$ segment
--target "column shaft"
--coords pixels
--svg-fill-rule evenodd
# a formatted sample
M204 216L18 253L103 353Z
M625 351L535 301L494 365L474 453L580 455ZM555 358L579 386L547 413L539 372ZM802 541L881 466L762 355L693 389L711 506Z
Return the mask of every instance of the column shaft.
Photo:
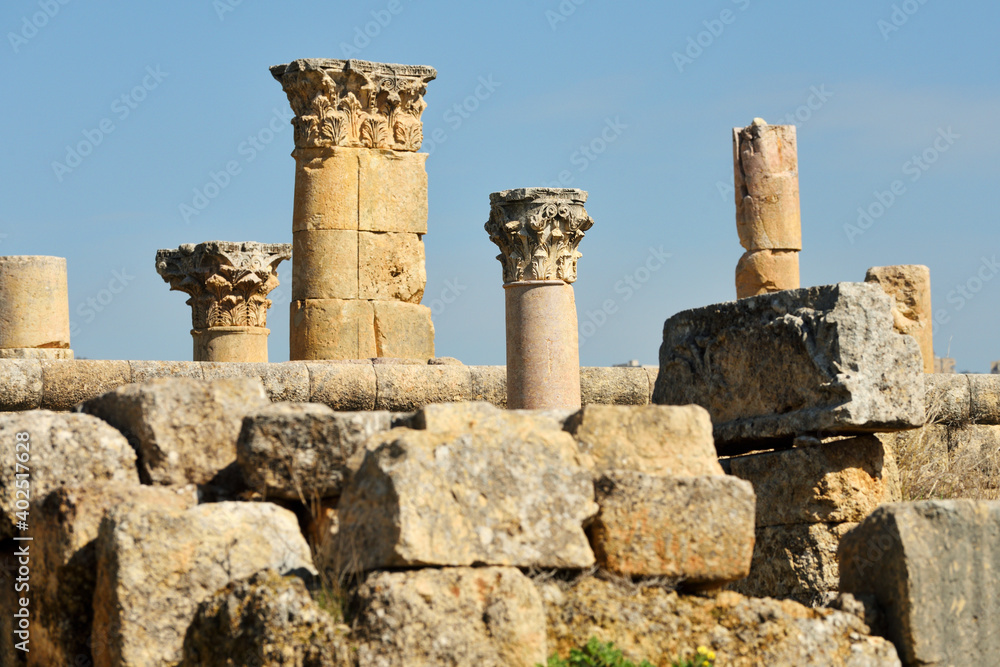
M70 345L70 333L66 258L45 256L0 256L0 358L73 359L73 354Z

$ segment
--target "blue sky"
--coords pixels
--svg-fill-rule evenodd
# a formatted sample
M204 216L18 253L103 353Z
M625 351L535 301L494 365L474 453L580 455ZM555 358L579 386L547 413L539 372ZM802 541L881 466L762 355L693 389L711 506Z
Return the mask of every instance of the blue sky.
M936 354L956 356L959 370L986 372L1000 353L1000 208L1000 131L1000 4L983 1L874 0L831 3L749 0L673 3L592 0L486 3L408 0L328 2L209 0L86 3L81 0L7 0L0 11L4 94L0 172L0 254L52 254L68 258L73 347L80 357L117 359L191 359L190 308L155 274L155 250L214 239L290 243L293 184L292 135L286 98L267 67L303 57L353 58L434 66L439 77L428 86L423 133L445 138L431 147L427 141L430 209L425 303L434 309L438 353L479 365L505 362L502 271L484 229L491 191L563 181L590 192L587 208L596 223L583 241L576 290L584 365L656 361L663 321L678 310L734 299L734 268L740 256L732 194L731 129L763 116L769 123L796 122L798 139L804 248L800 260L803 286L862 279L869 265L916 263L932 268ZM285 262L269 318L271 360L287 360L291 267ZM241 169L195 217L180 212L234 159ZM92 143L87 155L67 161L67 148Z

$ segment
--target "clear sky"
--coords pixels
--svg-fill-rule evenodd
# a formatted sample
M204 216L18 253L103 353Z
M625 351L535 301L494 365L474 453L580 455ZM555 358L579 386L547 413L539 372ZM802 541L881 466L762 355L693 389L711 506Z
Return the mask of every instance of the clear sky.
M959 369L985 373L1000 356L1000 130L1000 4L983 0L855 0L840 2L721 0L694 3L591 0L474 2L420 0L93 2L78 0L5 0L0 13L3 95L0 176L0 254L58 255L68 258L72 345L79 357L116 359L191 359L190 308L155 274L155 250L209 240L292 242L293 148L288 102L267 67L307 56L432 65L439 72L425 96L424 137L439 129L444 141L426 145L430 194L426 303L434 309L437 353L473 364L502 364L505 356L501 268L484 228L492 191L562 182L589 191L588 211L596 222L583 241L576 290L584 365L656 361L664 319L679 310L734 299L734 268L742 252L735 230L730 129L758 118L797 125L804 248L800 260L803 286L862 280L868 266L911 263L932 268L936 354L956 357ZM291 266L285 262L269 318L271 360L287 360ZM241 169L194 217L181 213L231 160Z

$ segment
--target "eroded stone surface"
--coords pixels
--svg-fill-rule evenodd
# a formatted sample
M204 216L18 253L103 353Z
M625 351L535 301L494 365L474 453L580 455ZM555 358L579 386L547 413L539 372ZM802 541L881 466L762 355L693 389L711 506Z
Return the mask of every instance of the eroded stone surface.
M374 317L374 331L376 351L372 356L393 358L414 359L425 362L435 355L434 340L435 332L430 308L416 303L408 303L401 301L373 301Z
M359 269L359 298L371 300L396 301L419 304L423 295L426 282L425 256L424 245L419 235L411 233L388 233L360 232L358 257Z
M0 348L19 348L68 349L70 345L70 330L66 258L43 256L2 256L0 260Z
M921 265L898 265L868 268L865 281L879 284L894 299L893 314L894 328L900 333L913 336L919 344L924 364L924 372L934 373L933 344L930 271L928 267Z
M0 402L5 410L12 411L31 410L40 407L43 387L41 366L37 360L4 359L0 361Z

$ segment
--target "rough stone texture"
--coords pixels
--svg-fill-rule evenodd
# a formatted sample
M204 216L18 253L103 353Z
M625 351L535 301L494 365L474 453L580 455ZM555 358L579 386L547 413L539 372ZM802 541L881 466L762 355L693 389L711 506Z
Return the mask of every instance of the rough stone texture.
M969 422L971 415L971 390L970 375L949 373L935 373L924 376L926 417L928 423L942 422L951 423L958 423Z
M132 383L142 383L154 379L168 377L187 377L197 379L204 379L203 363L191 361L156 361L132 360L127 362L130 368Z
M969 380L971 397L970 406L970 420L977 423L999 425L1000 421L1000 375L988 374L971 374L967 376Z
M325 148L296 148L292 154L296 162L294 186L293 233L305 230L358 230L358 183L359 173L358 156L362 149L339 147Z
M359 204L358 217L360 230L378 232L404 232L420 234L427 234L428 206L428 183L425 165L427 154L385 150L359 150Z
M278 403L250 413L245 417L237 444L237 461L248 484L265 495L307 502L317 499L338 496L350 472L347 462L374 433L390 430L393 416L388 412L335 412L325 405L310 403Z
M358 256L359 286L359 298L372 300L397 301L419 304L426 285L426 277L424 244L418 234L410 233L375 232L360 232Z
M722 452L749 448L742 443L823 431L828 435L900 430L924 424L923 364L915 341L892 330L891 300L876 284L842 283L834 285L780 292L686 311L674 315L665 322L654 403L680 405L694 403L707 408L712 418L717 448Z
M471 371L467 366L396 365L375 365L374 370L377 380L377 399L375 408L380 410L401 411L414 411L428 404L470 400L472 393Z
M309 373L310 387L309 402L324 404L337 411L353 411L372 410L376 409L377 383L375 370L370 360L365 359L354 363L324 362L310 362L306 364Z
M122 432L134 446L139 456L139 471L143 482L162 485L177 484L208 484L224 469L236 461L236 443L244 415L269 403L259 380L245 378L232 378L203 381L186 378L163 378L120 388L85 403L80 410L101 418Z
M544 601L548 622L549 651L567 656L571 648L584 645L592 635L603 641L613 641L633 663L646 658L657 667L670 667L679 656L692 658L695 647L702 645L714 650L717 656L715 663L721 667L887 667L900 665L894 647L887 640L868 636L868 627L854 615L827 609L810 609L792 601L746 598L729 590L710 597L682 595L659 587L626 584L586 577L568 585L552 581L537 584Z
M749 577L729 585L731 589L748 596L790 599L810 606L827 602L838 589L838 545L843 535L857 524L851 523L809 523L763 527L757 529L753 556Z
M347 667L353 664L344 635L346 628L336 626L330 616L312 600L302 580L293 576L283 577L271 568L228 585L201 603L184 639L183 654L179 667L232 667L236 665L265 665L275 667Z
M581 452L592 456L595 462L595 476L616 469L640 471L652 475L695 476L724 474L715 452L711 421L706 410L698 406L663 406L655 405L639 407L600 405L587 405L569 420L566 427L578 442Z
M513 421L520 426L530 424L531 428L540 430L563 431L566 422L574 413L568 410L503 410L485 402L457 402L425 405L411 419L411 428L441 433L466 434L482 428L500 432Z
M863 436L786 450L738 457L726 460L728 472L751 483L757 496L757 527L802 523L835 523L860 521L882 503L900 500L899 473L892 455L876 436Z
M371 574L359 590L358 634L361 640L358 655L360 667L438 667L442 665L489 667L532 667L546 661L546 619L542 599L530 580L515 568L492 567L476 568L463 567L392 573L388 572Z
M469 400L476 401L485 401L502 408L506 408L506 366L468 366L471 376L472 388ZM581 377L581 386L584 381Z
M741 245L748 251L771 250L797 251L802 249L799 194L796 129L794 125L769 125L761 119L756 119L747 127L733 129L733 149L736 213L737 229Z
M900 333L913 336L919 344L926 373L934 373L934 361L933 344L930 269L925 265L896 265L869 268L864 281L879 284L894 300L892 312L895 330Z
M873 594L886 615L888 636L896 645L907 665L993 664L1000 650L1000 561L1000 502L978 502L965 499L892 504L881 507L842 539L839 553L841 564L840 590L858 595Z
M371 356L381 357L415 359L425 361L434 357L434 327L432 321L430 308L413 303L406 303L399 301L373 301L376 354Z
M20 413L0 414L0 439L7 453L0 461L0 540L15 535L16 501L20 499L29 500L15 488L18 473L29 475L31 498L41 498L60 486L87 482L110 481L124 483L138 483L135 452L121 433L99 419L89 415L63 414L40 410ZM27 432L29 448L16 448L16 433ZM16 469L17 462L29 469ZM23 460L16 459L24 453Z
M108 513L102 523L96 545L98 567L94 606L94 660L97 667L120 665L174 666L181 658L184 636L201 602L231 582L271 567L282 574L294 573L308 576L314 572L307 544L292 513L269 503L221 503L201 505L186 511L166 510L146 505L125 505Z
M738 299L784 290L798 289L800 285L799 251L761 250L744 253L738 261L735 272L735 282Z
M583 523L596 514L588 457L580 456L573 438L563 431L537 429L535 418L509 413L500 428L481 423L474 432L433 432L397 428L370 441L362 464L344 490L339 507L340 531L332 553L325 554L324 563L331 563L336 577L343 571L422 565L507 565L523 567L583 568L594 563L594 557L583 531Z
M377 357L374 324L374 311L371 302L357 300L309 299L292 301L290 312L290 359L296 360L357 359Z
M646 366L648 367L643 367L646 372L648 380L648 398L647 403L652 403L652 399L656 381L659 373L659 366L652 367Z
M645 405L649 403L649 380L645 369L626 367L581 367L580 372L581 398L582 404L631 405Z
M32 574L32 588L35 613L28 664L40 666L91 664L90 642L97 567L95 542L103 515L108 510L127 502L140 502L166 509L181 510L196 506L197 500L194 487L160 487L140 486L137 482L129 484L117 483L92 483L56 489L32 505L34 556Z
M352 230L304 230L293 232L294 260L292 267L292 300L317 299L358 299L359 290L359 233Z
M70 347L70 331L66 258L43 256L2 256L0 260L0 348L54 348L65 349Z
M0 360L0 410L9 411L33 410L41 406L43 385L41 366L38 360L12 360Z
M743 578L749 573L754 546L754 491L749 483L729 476L667 477L629 471L617 470L605 473L596 483L596 495L600 511L588 529L598 563L607 570L628 576L647 575L669 577L693 586L714 586Z
M73 350L66 348L0 348L0 359L33 359L40 360L44 359L51 360L71 360L75 358Z
M269 400L273 402L304 402L309 400L310 392L309 372L305 364L296 362L268 363L219 363L207 362L202 365L205 380L210 380L226 378L244 378L258 380L262 385Z
M81 360L49 361L40 361L43 382L41 408L58 411L68 411L80 403L115 389L131 382L131 370L128 361Z
M237 327L216 327L200 330L191 330L193 341L193 357L194 361L237 363L268 363L268 337L271 330L261 327L239 326Z

